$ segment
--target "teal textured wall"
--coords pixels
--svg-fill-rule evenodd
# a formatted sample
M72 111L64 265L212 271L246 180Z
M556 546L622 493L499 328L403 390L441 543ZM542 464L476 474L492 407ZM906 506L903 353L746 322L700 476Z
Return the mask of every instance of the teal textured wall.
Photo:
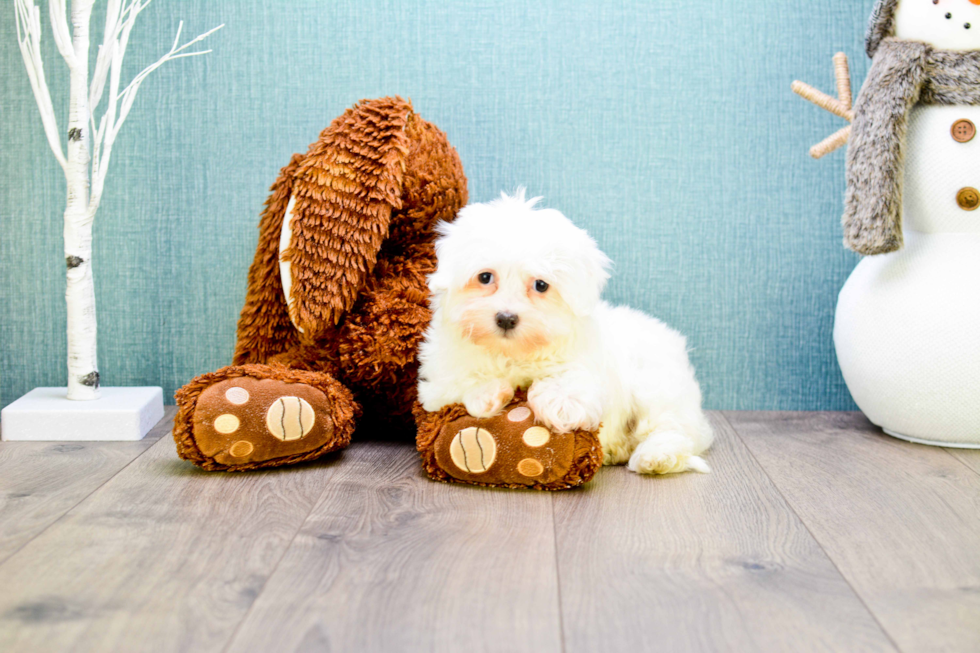
M229 363L262 201L279 168L346 107L361 98L393 94L411 98L417 111L447 132L467 168L472 201L487 200L520 184L588 229L617 264L607 297L648 310L687 334L709 407L732 409L851 409L853 405L836 365L831 336L836 295L857 258L841 248L839 220L843 193L843 151L815 163L806 155L809 146L843 125L840 120L799 99L788 88L796 77L829 91L834 87L831 56L840 49L851 55L856 88L867 71L861 37L874 0L789 3L778 0L649 1L333 0L264 1L156 0L134 32L127 65L135 73L168 48L180 18L189 36L226 22L210 42L212 55L170 63L149 78L119 139L95 229L100 365L107 385L160 384L168 395L193 376ZM48 150L15 40L13 4L7 0L0 12L0 401L5 405L36 385L64 385L64 268L61 239L65 179ZM44 43L56 107L66 107L66 74L47 30Z

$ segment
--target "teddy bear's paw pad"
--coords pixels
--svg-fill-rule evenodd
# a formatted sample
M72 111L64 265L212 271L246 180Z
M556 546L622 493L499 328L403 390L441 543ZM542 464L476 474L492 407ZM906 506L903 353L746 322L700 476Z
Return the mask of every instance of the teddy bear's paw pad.
M322 391L309 385L268 379L260 380L247 377L237 377L219 382L205 390L198 399L193 418L193 434L198 447L203 454L224 465L236 466L305 453L324 447L334 438L334 424L330 414L330 401Z
M316 421L316 414L309 402L301 398L293 396L285 396L274 401L267 411L266 418L266 426L270 434L279 439L285 441L297 440L306 436L312 429Z
M531 458L525 458L518 463L517 468L518 473L529 478L536 478L540 476L544 473L544 467L538 460Z
M539 426L534 426L523 432L522 439L527 446L534 448L542 447L550 441L551 437L551 432L546 428Z
M228 450L229 454L234 458L244 458L250 455L254 451L254 446L250 441L240 440L231 445Z
M523 422L529 419L532 414L531 410L526 406L521 406L512 409L507 412L507 417L510 422Z
M487 430L476 427L471 427L459 431L452 440L449 450L452 461L456 468L472 474L481 474L487 472L496 460L496 442L491 434Z
M436 461L447 474L459 480L490 485L523 485L546 484L560 479L571 469L575 442L573 434L555 434L545 427L536 424L531 409L522 403L506 408L501 415L485 419L479 419L467 416L444 425L435 442Z

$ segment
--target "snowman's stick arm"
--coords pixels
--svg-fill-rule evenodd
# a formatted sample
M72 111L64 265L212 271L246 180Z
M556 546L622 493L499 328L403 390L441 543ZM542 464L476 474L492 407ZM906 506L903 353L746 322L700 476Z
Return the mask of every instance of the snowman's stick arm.
M792 85L792 90L805 99L822 108L836 115L849 121L853 121L854 115L849 106L847 106L842 102L818 90L811 86L800 81L794 81Z
M853 101L852 96L851 79L848 59L845 53L839 52L833 58L839 101L844 105L847 110L851 110Z
M850 138L852 128L850 125L843 128L818 144L813 146L809 152L812 158L819 159L828 154L844 146Z
M792 90L803 98L824 109L850 122L854 121L853 99L848 59L845 53L837 53L833 58L838 98L834 98L801 81L793 81ZM838 131L811 148L809 153L813 158L818 159L844 146L848 141L851 135L851 127L849 126Z

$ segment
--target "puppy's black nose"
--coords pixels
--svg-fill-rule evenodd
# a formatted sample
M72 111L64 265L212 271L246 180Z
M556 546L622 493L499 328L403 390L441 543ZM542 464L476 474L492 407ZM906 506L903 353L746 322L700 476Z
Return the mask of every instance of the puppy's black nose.
M507 312L498 312L496 315L496 325L505 331L509 331L516 327L519 321L518 315Z

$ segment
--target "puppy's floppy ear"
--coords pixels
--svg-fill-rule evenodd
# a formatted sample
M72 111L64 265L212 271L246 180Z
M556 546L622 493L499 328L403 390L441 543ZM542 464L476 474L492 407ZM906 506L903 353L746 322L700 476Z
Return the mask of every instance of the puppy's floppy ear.
M577 316L587 316L593 312L600 300L602 292L610 276L608 271L611 266L611 261L599 248L595 241L582 230L579 242L572 253L574 257L564 262L557 271L556 278L563 299Z
M449 222L440 222L436 227L436 231L439 236L435 243L435 248L438 262L436 271L429 275L428 280L428 287L431 293L438 298L448 292L451 286L452 280L449 270L450 266L446 250L446 242L454 230L454 225Z
M437 270L428 277L428 287L430 292L429 305L431 310L435 311L445 305L446 298L449 292L451 282L447 273Z
M428 277L428 287L432 295L436 297L444 295L449 291L451 282L448 273L438 270Z

